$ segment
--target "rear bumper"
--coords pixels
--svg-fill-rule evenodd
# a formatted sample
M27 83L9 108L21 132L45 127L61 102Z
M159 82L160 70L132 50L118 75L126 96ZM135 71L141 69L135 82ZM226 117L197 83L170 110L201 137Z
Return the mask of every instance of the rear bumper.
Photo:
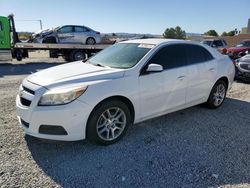
M101 40L101 36L97 36L96 38L95 36L96 44L97 44L101 43L102 39Z

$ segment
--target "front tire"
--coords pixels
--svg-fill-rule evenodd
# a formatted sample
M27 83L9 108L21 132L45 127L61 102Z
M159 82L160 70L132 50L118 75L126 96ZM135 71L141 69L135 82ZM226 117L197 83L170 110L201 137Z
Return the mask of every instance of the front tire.
M227 84L222 80L220 80L216 82L212 89L206 104L208 108L215 109L221 106L225 99L226 95L227 88Z
M101 103L94 109L89 118L87 125L87 137L92 143L100 145L109 145L114 143L120 140L125 134L128 128L131 123L131 115L127 105L122 102L118 100L108 100L110 101L105 101Z

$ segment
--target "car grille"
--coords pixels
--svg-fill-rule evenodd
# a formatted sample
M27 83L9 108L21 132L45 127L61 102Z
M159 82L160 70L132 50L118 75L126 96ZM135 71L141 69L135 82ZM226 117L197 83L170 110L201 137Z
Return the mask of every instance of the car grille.
M30 106L32 101L23 97L24 96L20 96L20 101L23 106L29 107ZM24 90L27 94L28 93L32 95L35 95L35 91L32 90L22 85L23 92Z
M31 101L26 99L22 97L20 97L21 104L24 106L25 106L29 107L31 103Z
M35 95L35 91L32 90L24 86L23 85L23 90L33 95Z
M244 64L240 63L240 67L243 69L250 71L250 64Z

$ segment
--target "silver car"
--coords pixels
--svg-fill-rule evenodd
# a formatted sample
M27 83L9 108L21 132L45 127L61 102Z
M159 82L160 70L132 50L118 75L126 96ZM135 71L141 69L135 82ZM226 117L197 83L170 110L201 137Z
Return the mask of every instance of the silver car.
M205 44L212 47L217 49L219 52L224 54L226 53L227 43L224 39L206 39L204 40L200 43Z
M53 43L82 44L87 44L91 45L102 42L101 41L101 36L100 32L95 31L89 27L76 25L65 25L57 27L54 29L48 29L42 30L33 34L31 39L30 42L41 43Z
M245 80L246 81L250 81L250 54L248 55L246 55L238 59L233 63L235 63L236 73L236 78Z

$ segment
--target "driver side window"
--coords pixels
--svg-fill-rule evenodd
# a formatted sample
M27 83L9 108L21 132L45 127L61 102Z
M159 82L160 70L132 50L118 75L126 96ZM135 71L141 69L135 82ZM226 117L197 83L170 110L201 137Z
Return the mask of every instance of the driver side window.
M162 65L164 70L169 69L181 67L186 65L186 53L185 46L181 44L172 44L174 45L169 45L162 48L153 56L149 62L149 64L155 63L153 64L158 64Z
M60 34L61 33L68 33L73 31L72 27L70 26L65 26L59 29Z

